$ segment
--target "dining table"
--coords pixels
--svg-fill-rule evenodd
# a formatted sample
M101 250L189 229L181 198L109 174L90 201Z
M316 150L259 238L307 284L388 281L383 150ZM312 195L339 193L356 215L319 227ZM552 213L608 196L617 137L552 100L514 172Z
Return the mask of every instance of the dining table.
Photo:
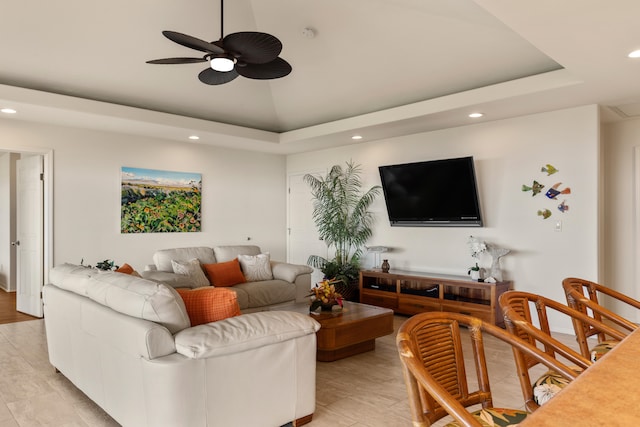
M535 427L556 426L570 427L613 426L640 426L640 329L636 329L621 341L612 349L553 397L520 423L520 427L537 426Z

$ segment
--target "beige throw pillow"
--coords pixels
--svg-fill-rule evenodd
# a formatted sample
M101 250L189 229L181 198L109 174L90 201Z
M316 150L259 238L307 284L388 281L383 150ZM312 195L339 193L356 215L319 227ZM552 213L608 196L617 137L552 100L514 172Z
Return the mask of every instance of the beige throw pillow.
M199 261L196 257L192 259L187 261L181 261L171 260L171 262L174 273L188 276L193 283L194 283L194 287L201 287L210 285L209 281L203 271Z
M270 263L270 253L262 253L264 254L252 255L238 255L238 259L247 282L250 282L266 280L272 280L273 276Z

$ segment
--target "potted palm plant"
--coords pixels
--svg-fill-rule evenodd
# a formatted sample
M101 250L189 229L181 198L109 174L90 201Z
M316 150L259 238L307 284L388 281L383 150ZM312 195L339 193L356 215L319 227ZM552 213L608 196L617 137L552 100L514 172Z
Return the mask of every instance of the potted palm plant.
M374 186L363 193L359 166L350 161L343 167L335 164L324 178L306 174L303 179L310 187L313 199L313 211L312 215L320 237L335 254L330 260L318 255L311 255L307 262L311 266L320 269L327 279L334 279L342 295L347 299L357 299L359 264L365 242L372 236L372 228L374 217L369 208L381 191L381 186Z

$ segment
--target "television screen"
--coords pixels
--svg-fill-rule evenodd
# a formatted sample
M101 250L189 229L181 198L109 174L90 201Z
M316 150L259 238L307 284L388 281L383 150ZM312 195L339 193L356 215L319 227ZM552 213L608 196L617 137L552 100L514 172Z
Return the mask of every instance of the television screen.
M473 157L456 158L385 166L379 167L383 190L390 222L392 226L447 226L482 227L482 222L474 166Z

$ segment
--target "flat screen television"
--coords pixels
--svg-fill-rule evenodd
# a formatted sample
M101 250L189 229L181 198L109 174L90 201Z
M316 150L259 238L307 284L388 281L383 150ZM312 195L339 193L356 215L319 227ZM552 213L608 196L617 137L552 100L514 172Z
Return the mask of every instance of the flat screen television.
M482 222L473 157L465 157L383 166L379 168L387 210L391 226L439 226L482 227Z

